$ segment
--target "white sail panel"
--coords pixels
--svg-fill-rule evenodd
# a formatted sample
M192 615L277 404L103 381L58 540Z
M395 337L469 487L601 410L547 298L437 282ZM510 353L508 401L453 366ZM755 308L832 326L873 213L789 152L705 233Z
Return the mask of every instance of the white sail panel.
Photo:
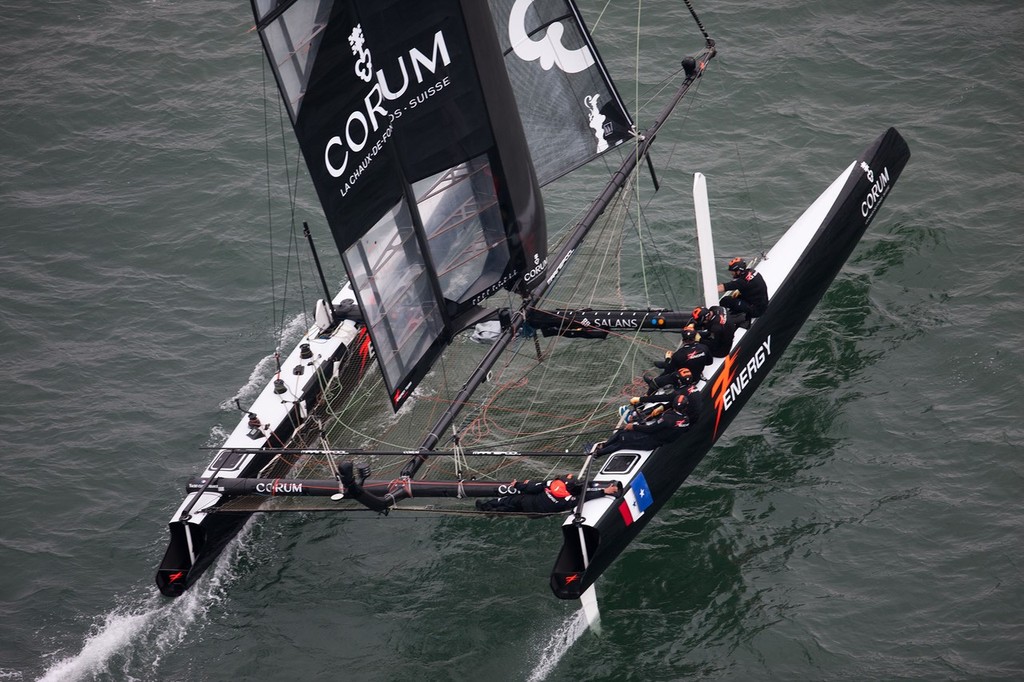
M283 12L280 18L269 25L262 33L271 62L280 82L284 100L293 123L297 117L310 75L330 13L333 0L321 0L317 2L297 2ZM282 4L276 0L257 0L256 5L257 15L262 19Z
M482 292L501 276L509 259L509 246L503 224L491 168L485 157L478 157L413 184L413 189L432 261L445 299L461 303Z
M408 205L403 200L343 254L344 260L375 347L385 381L394 402L399 405L407 396L409 376L445 331L444 319L432 286L431 276L419 245Z

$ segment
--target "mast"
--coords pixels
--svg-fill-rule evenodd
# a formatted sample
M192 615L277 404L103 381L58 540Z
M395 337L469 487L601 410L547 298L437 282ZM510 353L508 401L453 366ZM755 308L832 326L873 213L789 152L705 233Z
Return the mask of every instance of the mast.
M325 302L330 306L331 298L331 293L326 281L319 257L316 249L308 223L303 221L303 233L307 240L317 271L321 285L325 293Z
M556 264L550 275L534 288L533 293L511 317L509 326L504 329L476 370L427 435L420 447L420 452L402 468L402 476L413 477L440 440L440 435L449 428L505 349L513 341L526 318L526 311L543 297L593 226L609 205L642 159L646 157L657 134L693 83L700 78L708 63L716 54L714 41L709 39L707 47L700 54L698 60L688 56L682 63L686 76L674 95L643 135L639 136L634 151L625 158L604 189L553 260Z

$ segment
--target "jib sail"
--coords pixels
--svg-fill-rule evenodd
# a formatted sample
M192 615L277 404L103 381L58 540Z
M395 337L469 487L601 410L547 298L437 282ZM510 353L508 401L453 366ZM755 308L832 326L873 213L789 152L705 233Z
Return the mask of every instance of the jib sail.
M539 191L492 20L485 4L468 0L301 0L294 2L252 0L257 24L326 216L358 298L395 409L401 405L451 337L473 316L477 304L503 287L528 289L546 262L546 229Z
M542 186L580 166L631 137L633 124L605 68L574 3L570 0L490 0L500 42L539 181Z

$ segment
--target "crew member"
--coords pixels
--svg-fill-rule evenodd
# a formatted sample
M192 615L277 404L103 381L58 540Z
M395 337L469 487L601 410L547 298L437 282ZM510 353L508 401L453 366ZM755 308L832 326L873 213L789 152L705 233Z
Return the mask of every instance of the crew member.
M632 407L632 411L626 414L624 418L626 422L642 421L658 416L665 406L673 403L676 397L681 394L687 396L684 411L691 425L697 421L703 406L703 397L696 382L684 382L669 393L660 393L631 397L629 403Z
M651 450L659 446L672 441L689 429L690 422L686 414L687 395L677 394L673 400L671 408L664 411L655 420L644 423L628 423L604 442L596 445L593 450L594 455L605 455L627 447L632 449Z
M721 306L695 308L692 315L692 325L711 352L713 357L725 357L731 348L737 325L736 320L730 316L728 310Z
M745 315L747 322L762 315L768 304L768 298L767 287L762 276L754 270L748 268L746 262L741 258L736 257L729 262L728 269L732 276L732 281L718 284L718 292L726 295L719 302L731 312Z
M533 481L527 480L520 482L513 480L508 487L518 492L493 499L475 501L477 510L501 512L519 512L541 514L553 513L570 509L577 503L579 494L583 491L583 486L570 474L547 481ZM602 488L587 489L584 494L586 501L603 495L616 495L619 491L617 482Z
M687 385L694 384L698 381L689 368L682 367L673 371L664 373L653 379L644 374L642 377L648 386L649 390L647 395L653 395L662 388L666 387L677 389Z
M666 352L664 360L655 361L654 365L663 370L663 375L672 373L681 368L687 368L693 376L699 378L705 367L711 364L712 358L710 350L706 344L702 342L700 334L693 327L686 327L681 332L682 342L679 348L673 352Z

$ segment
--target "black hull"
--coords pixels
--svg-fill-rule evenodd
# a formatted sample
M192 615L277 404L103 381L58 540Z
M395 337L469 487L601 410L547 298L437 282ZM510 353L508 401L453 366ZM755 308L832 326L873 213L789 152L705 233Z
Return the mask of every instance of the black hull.
M211 507L199 506L193 511L190 507L176 514L168 524L170 542L156 573L155 582L161 593L169 597L178 597L194 584L213 563L228 544L240 531L255 511L224 511L219 508L229 500L229 496L219 495L213 488L188 487L188 492L197 496L192 499L194 505L200 494L216 494L220 499ZM312 414L327 385L334 376L338 367L346 389L351 391L362 372L346 371L346 363L351 362L361 368L367 364L364 359L352 353L348 344L340 343L334 352L319 362L313 380L301 394L300 401L307 405L307 414ZM256 452L245 455L248 459L241 469L230 473L230 479L254 479L275 457L274 447L287 444L308 420L296 406L280 422L273 424L264 448L272 450L266 453ZM230 470L232 459L242 457L238 452L223 449L214 459L208 472L215 470L220 466Z
M226 512L219 512L208 515L201 524L191 525L192 542L198 549L195 562L191 562L188 550L189 541L186 537L186 524L182 522L173 522L168 525L172 537L156 575L156 584L163 595L170 597L179 597L197 581L218 557L231 540L238 534L253 514L245 512L234 513Z
M874 215L911 156L907 144L895 129L890 128L858 158L855 166L819 230L771 298L769 306L734 347L730 355L703 388L705 410L683 438L655 450L640 468L654 500L641 516L627 525L615 505L591 525L581 525L589 554L589 564L584 567L578 528L572 525L563 526L564 542L549 580L555 596L565 599L579 598L633 540L697 466L763 380L801 328L858 243ZM862 163L875 172L887 171L886 184L879 192L880 178L869 180ZM751 368L741 386L735 383L738 370Z

